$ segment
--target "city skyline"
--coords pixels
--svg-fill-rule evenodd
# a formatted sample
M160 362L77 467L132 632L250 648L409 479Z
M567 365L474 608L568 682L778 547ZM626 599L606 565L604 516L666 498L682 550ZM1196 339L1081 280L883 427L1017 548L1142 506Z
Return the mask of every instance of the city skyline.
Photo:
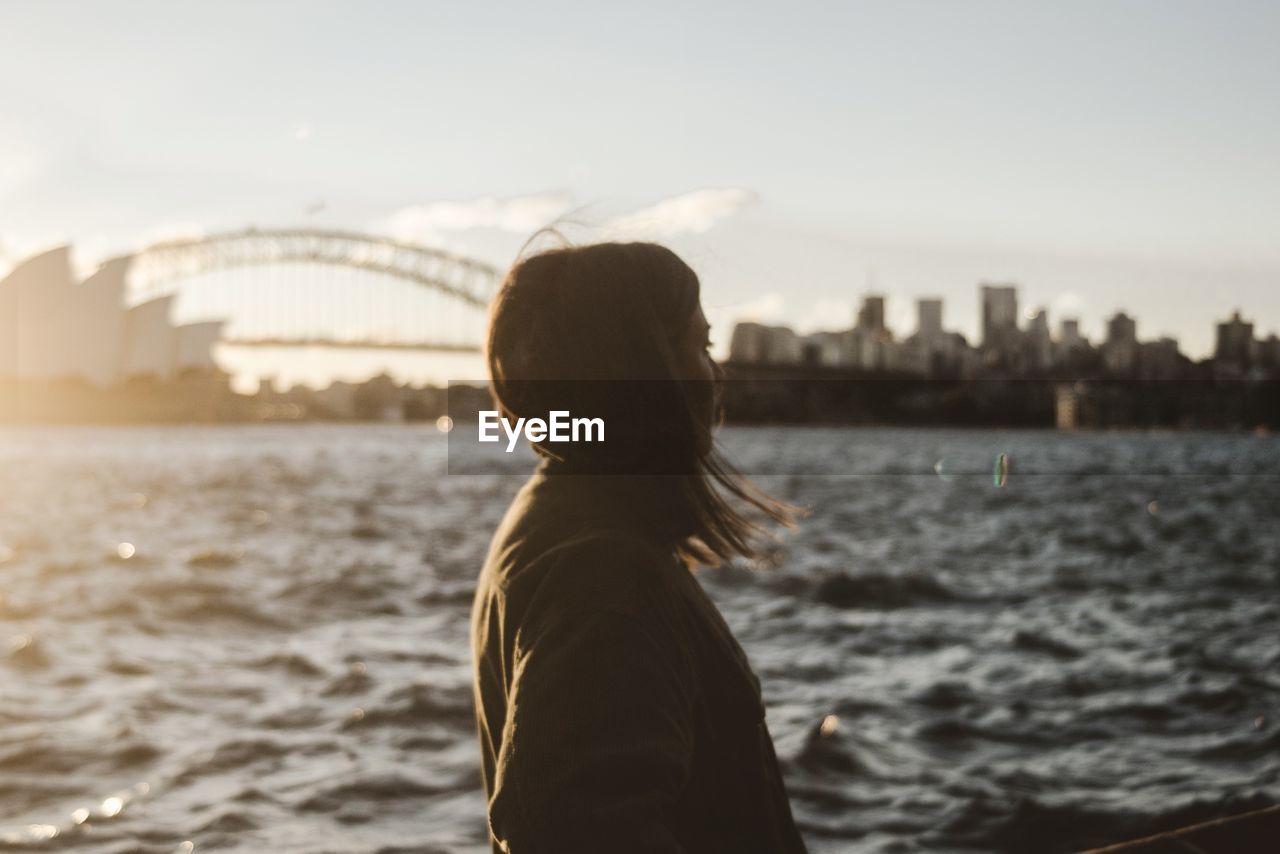
M1096 338L1082 333L1078 314L1051 318L1046 307L1020 310L1018 283L981 281L977 286L980 307L978 336L968 336L947 325L944 299L931 296L914 297L916 322L908 334L898 334L886 324L886 295L873 292L863 293L860 307L846 326L830 320L821 330L797 330L785 324L770 325L745 318L734 324L728 361L745 364L802 365L976 377L992 369L1034 373L1053 370L1100 371L1117 377L1138 372L1165 379L1183 377L1191 365L1208 365L1230 377L1254 368L1267 373L1280 369L1280 335L1264 330L1236 306L1227 317L1205 318L1213 333L1214 347L1209 355L1197 358L1186 353L1175 336L1142 334L1139 329L1140 317L1121 309L1099 320L1106 332Z
M60 246L21 260L0 280L0 341L17 329L16 362L36 369L24 372L30 378L54 378L70 363L89 365L89 370L62 371L62 375L77 374L104 387L139 372L167 377L183 363L217 364L232 376L233 384L240 392L253 392L260 379L270 379L281 388L299 384L323 389L336 381L357 382L385 373L409 384L475 380L484 374L479 353L429 351L415 354L402 350L389 360L374 346L364 349L344 345L326 356L314 346L272 346L272 354L255 366L253 357L264 352L259 344L246 349L226 339L227 313L209 304L208 281L202 281L205 300L180 291L161 298L128 299L126 284L129 256L108 260L76 287L72 247ZM852 328L885 330L889 345L931 339L926 351L945 338L953 360L958 349L1020 348L1033 337L1043 355L1029 357L1033 363L1047 368L1051 351L1093 348L1115 338L1117 322L1130 340L1161 344L1172 359L1189 357L1192 362L1221 358L1223 327L1246 325L1246 338L1267 353L1275 351L1276 332L1238 307L1203 320L1205 329L1217 331L1209 354L1188 354L1177 337L1137 329L1142 315L1121 309L1102 317L1086 318L1077 313L1052 316L1044 306L1019 308L1019 282L978 282L977 334L961 331L973 324L957 323L942 297L864 292L850 319ZM793 330L788 324L768 324L742 317L732 320L715 354L721 361L730 360L740 327L771 329L795 337L794 349L815 346L820 350L838 347L839 325L828 312L819 328ZM120 317L151 318L162 336L146 335L150 356L138 357ZM907 303L914 308L914 320L908 328L895 328L888 319ZM310 376L289 371L286 363L300 356L313 366ZM90 330L90 315L107 309L115 320ZM5 308L6 293L16 308L27 308L27 320ZM70 332L77 345L57 351ZM277 311L285 307L278 293L269 301ZM847 363L849 358L826 355L821 361ZM801 361L800 349L782 361ZM140 357L145 365L135 372L130 365ZM1089 326L1104 330L1097 336L1083 331ZM265 286L276 276L266 267ZM10 372L0 357L0 376ZM1007 334L1013 337L1003 346L997 339ZM183 330L183 344L171 333ZM854 358L883 361L884 356ZM40 311L55 319L36 318ZM158 359L172 362L157 368ZM271 294L254 289L264 299Z
M888 293L886 324L904 334L912 321L907 295L930 292L944 298L956 318L977 317L974 281L1019 281L1026 303L1081 316L1083 334L1100 336L1102 319L1123 308L1142 317L1146 336L1175 335L1194 358L1211 354L1214 336L1201 319L1239 304L1268 332L1280 325L1280 160L1280 119L1266 98L1280 77L1270 49L1280 35L1280 10L1263 3L973 4L920 3L744 9L717 4L601 10L579 2L507 11L503 20L466 8L383 3L377 10L283 2L253 7L255 27L245 30L221 9L163 4L7 4L0 38L0 269L51 244L73 242L87 263L168 236L259 226L311 225L368 231L450 248L504 267L539 225L567 218L570 237L662 240L688 259L704 280L704 301L723 354L732 321L745 316L812 329L834 313L849 317L867 287Z
M989 342L993 327L1008 326L1024 331L1023 326L1045 323L1054 340L1094 343L1107 337L1108 323L1116 317L1127 317L1137 324L1142 316L1128 307L1118 308L1105 317L1085 318L1078 312L1053 316L1045 305L1018 309L1020 283L982 280L977 283L979 311L975 322L979 333L975 336L965 336L972 346ZM959 331L972 325L967 323L957 326L946 313L947 300L931 295L891 295L880 292L865 292L860 297L862 302L851 315L855 326L871 325L886 328L904 338L921 333L936 334ZM1246 306L1235 305L1204 320L1211 330L1225 323L1244 321L1258 330L1260 339L1280 335L1273 324L1259 323ZM888 304L906 301L914 308L913 321L908 329L896 328L886 321ZM1103 334L1091 336L1082 332L1082 322L1103 330ZM1168 338L1182 343L1176 336L1147 334L1148 339ZM1213 357L1218 348L1217 339L1205 358ZM806 330L812 333L831 331L830 326ZM989 291L993 299L989 302L984 298ZM994 317L987 315L992 309L998 314Z

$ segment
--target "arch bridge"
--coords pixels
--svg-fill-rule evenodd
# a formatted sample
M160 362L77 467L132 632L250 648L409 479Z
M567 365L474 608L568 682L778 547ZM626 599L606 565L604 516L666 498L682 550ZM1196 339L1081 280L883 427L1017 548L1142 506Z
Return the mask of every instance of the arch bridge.
M468 352L480 349L484 310L500 282L501 272L493 266L461 255L366 234L338 230L253 229L157 243L133 254L129 274L130 302L140 302L180 292L187 314L229 319L222 341L239 346L322 346Z

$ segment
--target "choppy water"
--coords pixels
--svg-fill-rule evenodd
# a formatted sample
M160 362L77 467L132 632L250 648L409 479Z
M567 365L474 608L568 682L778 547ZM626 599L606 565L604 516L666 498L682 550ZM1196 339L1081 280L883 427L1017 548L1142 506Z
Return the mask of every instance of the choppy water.
M1247 436L795 430L730 430L728 444L751 470L794 459L796 472L829 458L864 477L781 476L767 481L782 496L814 507L813 515L770 554L771 572L731 568L701 574L758 668L799 821L813 851L1069 851L1280 799L1280 440ZM399 426L0 430L0 850L483 852L483 809L470 699L467 624L472 585L491 531L520 479L444 475L444 441L431 429ZM1006 486L994 486L990 463L1001 452L1011 461Z

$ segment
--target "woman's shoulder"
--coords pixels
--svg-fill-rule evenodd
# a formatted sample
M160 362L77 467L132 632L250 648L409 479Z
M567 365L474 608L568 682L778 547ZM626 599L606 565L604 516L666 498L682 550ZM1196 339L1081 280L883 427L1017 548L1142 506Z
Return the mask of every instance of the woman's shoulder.
M645 613L670 596L675 573L684 572L673 551L665 549L639 533L617 528L594 528L581 531L544 551L515 581L526 580L533 587L530 605L562 611L617 611L623 613Z
M681 574L688 574L671 549L666 549L634 530L590 527L530 550L516 548L501 565L492 567L493 594L504 600L502 609L522 622L541 616L586 615L605 612L648 618L675 606Z

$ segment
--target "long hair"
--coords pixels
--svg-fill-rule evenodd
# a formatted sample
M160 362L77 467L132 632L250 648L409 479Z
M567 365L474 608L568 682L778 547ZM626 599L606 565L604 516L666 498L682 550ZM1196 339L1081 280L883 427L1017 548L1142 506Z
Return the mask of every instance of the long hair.
M520 260L511 268L490 308L487 356L493 396L509 417L543 416L552 409L571 409L576 404L598 412L607 410L612 449L607 469L597 457L583 471L627 474L625 489L632 506L687 565L720 563L734 556L755 557L765 519L791 526L798 509L777 501L734 469L714 445L705 383L681 382L679 354L700 304L700 283L694 271L669 249L652 243L604 243L553 249ZM537 452L564 462L564 451L535 442ZM580 448L569 453L590 454L590 449Z

